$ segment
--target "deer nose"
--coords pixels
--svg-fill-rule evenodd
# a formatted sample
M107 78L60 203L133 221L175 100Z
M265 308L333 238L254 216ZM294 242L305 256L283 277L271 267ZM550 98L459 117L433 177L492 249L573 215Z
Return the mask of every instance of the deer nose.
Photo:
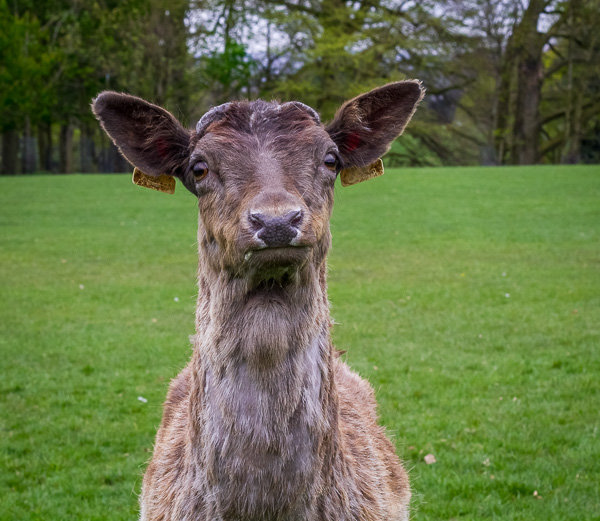
M303 220L303 211L300 209L294 209L282 215L272 215L258 211L250 211L248 219L256 236L264 242L267 247L281 247L290 245L294 238L298 235L300 226Z

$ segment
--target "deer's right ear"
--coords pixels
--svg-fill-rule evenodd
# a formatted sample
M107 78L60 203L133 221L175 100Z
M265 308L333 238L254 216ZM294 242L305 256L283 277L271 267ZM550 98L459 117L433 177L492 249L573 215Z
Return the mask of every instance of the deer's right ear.
M169 112L140 98L125 94L105 90L92 102L92 111L99 120L103 128L128 161L148 175L157 176L164 174L182 177L187 163L190 134Z

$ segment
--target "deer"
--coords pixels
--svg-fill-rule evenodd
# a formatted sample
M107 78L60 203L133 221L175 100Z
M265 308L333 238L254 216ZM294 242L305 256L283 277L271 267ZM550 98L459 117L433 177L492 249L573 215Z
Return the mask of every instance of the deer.
M132 95L105 90L92 102L92 110L107 134L148 185L179 181L198 199L198 288L192 356L188 365L171 381L151 459L145 472L140 497L141 521L408 521L411 494L408 475L383 427L379 425L373 388L344 362L331 340L332 321L327 293L327 255L331 245L330 221L337 177L348 185L381 174L380 159L408 124L425 92L417 79L387 84L346 101L326 126L316 111L301 102L233 101L210 109L190 131L165 109Z

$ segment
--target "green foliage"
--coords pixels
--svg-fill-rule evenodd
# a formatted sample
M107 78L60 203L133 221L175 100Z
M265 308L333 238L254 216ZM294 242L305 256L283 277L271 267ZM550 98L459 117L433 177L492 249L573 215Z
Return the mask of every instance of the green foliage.
M588 520L600 510L598 492L600 447L598 439L600 396L600 276L598 268L600 172L597 167L389 169L384 177L349 188L337 187L329 277L336 346L348 350L347 362L373 383L383 420L409 470L413 489L412 519ZM168 382L189 360L196 289L196 201L181 186L173 197L131 186L128 176L85 176L0 178L2 295L1 310L0 474L1 520L84 519L104 521L135 518L143 468L148 461ZM423 457L431 452L438 462L427 466Z
M442 161L439 156L434 153L418 139L411 134L406 134L400 140L396 140L392 145L389 152L384 156L384 162L386 167L430 166L442 166Z
M129 92L165 106L190 124L212 106L235 98L298 99L316 108L327 121L344 100L387 82L411 78L422 79L428 93L409 129L407 143L395 145L395 164L438 165L592 161L599 156L597 123L600 112L598 85L600 45L597 0L537 0L525 3L514 0L464 0L411 2L319 0L296 2L210 0L195 3L188 0L98 0L93 2L0 0L0 131L7 134L5 143L18 143L17 132L23 132L26 143L40 138L40 156L51 157L52 135L61 136L61 162L64 166L74 126L79 128L82 146L82 164L101 164L90 143L107 147L89 110L90 101L100 90L111 89ZM16 155L9 169L4 155L2 171L14 170Z
M90 100L104 87L130 91L168 105L173 101L185 110L186 103L181 102L189 96L184 79L188 56L186 41L187 34L183 22L188 3L180 0L175 2L131 0L120 2L94 2L88 5L70 2L43 2L20 5L20 11L11 11L6 0L0 0L0 54L2 58L0 68L0 105L3 115L3 123L10 122L20 126L27 115L34 121L91 122L93 117L89 109Z
M251 80L256 64L247 51L247 46L236 42L229 42L223 52L214 51L200 62L199 79L205 89L211 89L219 93L214 102L219 104L235 98L243 98L249 91Z
M408 77L397 57L398 49L407 43L407 38L402 32L402 20L394 16L386 16L384 11L365 3L348 4L334 0L329 0L314 4L314 8L291 16L297 23L281 20L280 13L270 14L270 20L285 33L291 42L302 42L287 53L296 66L274 85L267 85L271 90L262 90L266 95L273 94L284 99L300 99L318 109L326 119L331 118L339 106L348 99L377 86Z
M0 132L20 127L25 116L30 116L35 122L39 113L44 110L48 96L47 78L50 74L57 60L57 55L53 50L45 48L44 41L48 33L47 29L41 27L38 19L28 11L22 15L15 15L10 11L6 0L0 0L0 112L3 116L0 120Z

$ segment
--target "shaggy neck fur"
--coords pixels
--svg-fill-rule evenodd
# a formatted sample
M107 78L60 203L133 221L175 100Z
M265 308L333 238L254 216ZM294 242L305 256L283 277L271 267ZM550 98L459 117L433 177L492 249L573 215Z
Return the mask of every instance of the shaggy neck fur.
M319 497L332 469L337 423L337 403L334 399L329 309L326 293L325 260L311 259L299 272L294 283L284 287L249 290L247 281L210 264L210 253L205 250L204 231L199 229L199 285L192 393L201 399L191 399L193 458L208 490L204 490L208 520L306 520L318 507Z

